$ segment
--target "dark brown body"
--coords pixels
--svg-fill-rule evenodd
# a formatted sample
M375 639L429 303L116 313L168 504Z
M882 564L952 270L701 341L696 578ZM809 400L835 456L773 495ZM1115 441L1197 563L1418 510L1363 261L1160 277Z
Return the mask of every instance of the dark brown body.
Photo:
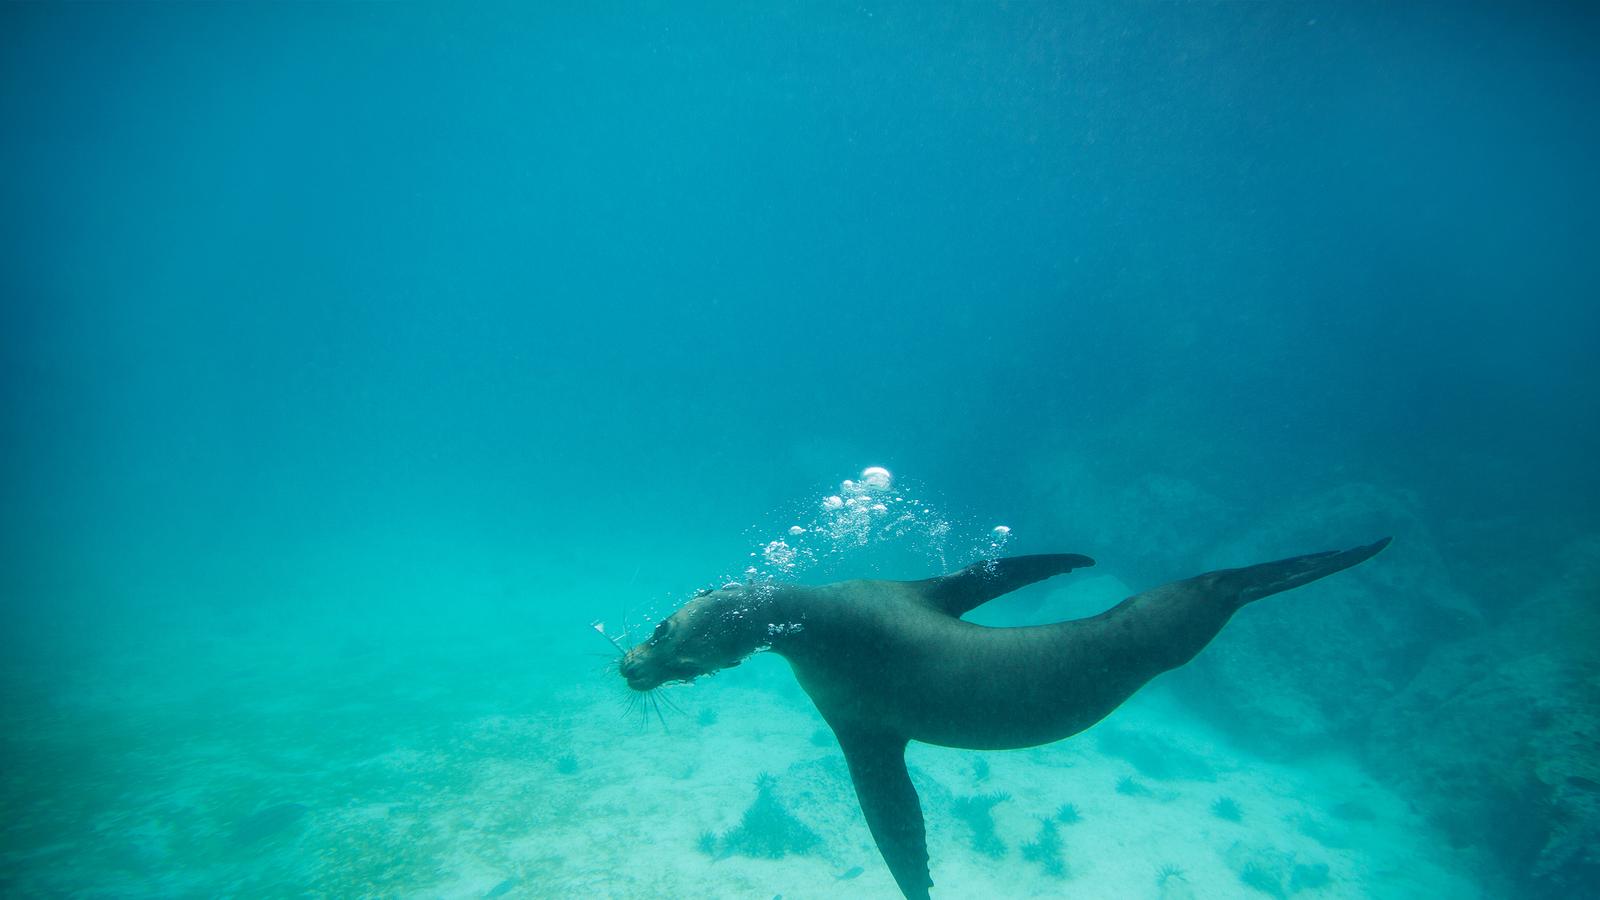
M806 631L777 650L790 661L802 686L831 724L854 723L940 746L986 750L1014 749L1052 742L1078 733L1106 716L1151 678L1190 659L1223 624L1232 610L1206 609L1169 588L1165 597L1143 594L1095 618L1034 627L992 628L966 622L929 608L902 582L846 582L815 590L807 596ZM1178 631L1194 634L1193 640L1175 641Z

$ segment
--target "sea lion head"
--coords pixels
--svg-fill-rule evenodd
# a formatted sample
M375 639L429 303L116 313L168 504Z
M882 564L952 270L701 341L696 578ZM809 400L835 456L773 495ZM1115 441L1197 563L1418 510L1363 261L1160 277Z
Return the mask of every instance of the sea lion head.
M627 652L619 664L620 673L635 691L650 691L668 682L689 682L698 677L738 665L748 655L763 646L768 630L764 609L771 591L763 586L729 584L721 588L702 591L655 627L653 635Z

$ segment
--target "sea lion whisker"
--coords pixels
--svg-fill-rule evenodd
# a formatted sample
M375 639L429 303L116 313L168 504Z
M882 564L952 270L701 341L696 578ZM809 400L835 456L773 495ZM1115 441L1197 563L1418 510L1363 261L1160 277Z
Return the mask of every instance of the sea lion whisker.
M636 626L632 616L632 606L625 606L620 620L622 632L622 638L629 646L635 643L633 636Z
M624 687L623 710L620 718L631 718L637 714L643 724L648 721L648 713L644 707L645 695L638 691Z
M658 699L659 703L664 705L671 711L679 715L684 715L684 710L662 691L658 689L655 693Z
M615 650L618 658L625 656L627 651L624 646L613 637L605 632L604 625L602 621L597 620L591 624L591 628L608 642Z
M659 691L653 690L647 694L651 708L654 712L657 719L662 726L664 734L671 732L661 711L660 704Z
M636 712L638 717L637 722L637 726L642 732L649 730L650 715L649 704L649 698L647 693L636 694L638 700L633 708Z

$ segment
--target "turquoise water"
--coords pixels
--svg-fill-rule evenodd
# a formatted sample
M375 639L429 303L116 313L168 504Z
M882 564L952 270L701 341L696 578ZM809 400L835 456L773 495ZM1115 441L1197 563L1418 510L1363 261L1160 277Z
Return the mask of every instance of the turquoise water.
M986 754L913 746L909 759L927 814L935 896L1577 896L1600 891L1600 613L1600 415L1594 13L1576 6L783 4L757 6L13 5L0 10L0 247L0 763L0 893L19 896L747 897L897 896L860 817L838 749L782 662L767 657L667 695L681 709L641 721L592 627L646 629L702 587L735 578L868 466L885 466L921 512L915 529L811 534L788 579L921 578L997 553L1084 552L1099 564L991 604L986 622L1018 624L1092 615L1130 593L1198 572L1396 536L1394 547L1360 569L1246 609L1203 654L1089 733L1039 750ZM736 852L743 815L776 806L815 835L776 859ZM1045 820L1056 821L1063 867L1051 866Z

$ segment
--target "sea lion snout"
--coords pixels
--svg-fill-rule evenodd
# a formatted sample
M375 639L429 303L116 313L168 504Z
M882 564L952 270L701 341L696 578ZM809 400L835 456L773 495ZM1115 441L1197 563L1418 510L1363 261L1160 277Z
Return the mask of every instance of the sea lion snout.
M619 665L619 672L633 690L640 691L649 691L660 685L665 680L651 673L651 667L640 646L628 652Z
M631 652L619 663L619 671L623 678L629 682L632 687L640 677L640 666Z
M647 692L671 681L688 681L708 670L697 666L690 660L683 659L669 647L652 640L640 644L629 651L618 665L619 672L633 690Z

